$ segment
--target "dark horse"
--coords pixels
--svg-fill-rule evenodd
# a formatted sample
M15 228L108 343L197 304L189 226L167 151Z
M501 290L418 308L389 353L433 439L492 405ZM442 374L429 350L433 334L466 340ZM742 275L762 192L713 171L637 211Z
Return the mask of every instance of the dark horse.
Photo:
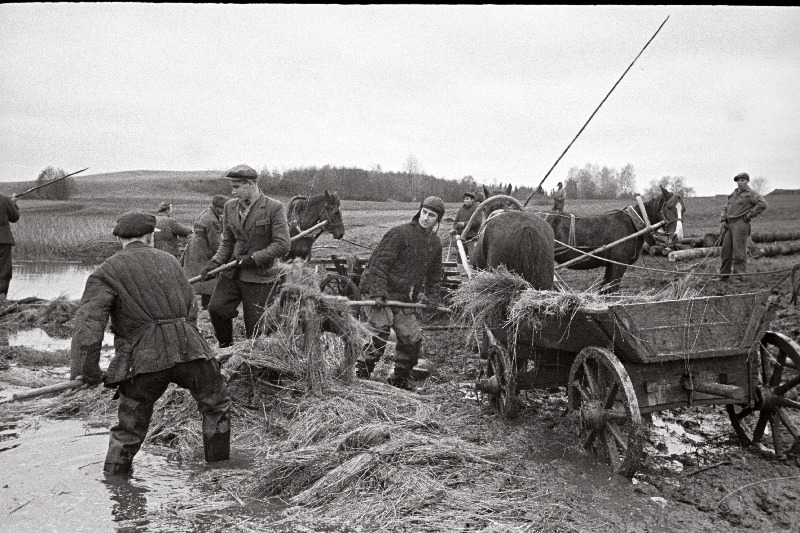
M287 211L290 233L290 237L297 235L302 231L308 229L321 222L326 221L327 223L323 228L308 235L292 241L289 253L284 259L300 258L306 260L310 257L311 249L316 239L325 231L330 232L335 239L343 238L345 231L340 208L340 202L337 192L330 193L326 190L323 194L312 195L311 197L295 196L289 202Z
M484 188L487 199L476 212L483 211L488 216L478 232L470 260L477 269L490 269L502 266L520 275L536 289L552 289L554 280L554 235L552 229L543 218L533 213L522 211L520 203L510 196L510 189L492 194ZM470 230L476 224L469 224L463 235L468 238Z
M561 243L555 246L555 260L560 264L582 255L569 247L575 248L584 252L589 252L633 234L645 227L643 216L639 207L630 206L625 209L611 211L601 215L586 217L574 217L568 214L541 213L553 228L555 239ZM645 239L644 234L623 242L595 255L601 259L588 257L566 268L584 270L605 267L605 273L601 293L610 293L617 292L627 267L637 261L640 256ZM672 241L681 239L683 235L682 214L685 209L681 193L671 193L662 187L660 196L644 202L645 211L651 224L665 221L664 228Z

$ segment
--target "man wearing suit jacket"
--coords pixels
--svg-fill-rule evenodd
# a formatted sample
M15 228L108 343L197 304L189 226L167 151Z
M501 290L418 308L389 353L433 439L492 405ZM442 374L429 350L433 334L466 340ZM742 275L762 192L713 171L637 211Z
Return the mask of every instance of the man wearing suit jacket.
M16 201L16 193L9 197L0 193L0 299L6 299L12 275L12 248L15 244L9 223L16 223L19 219L19 210Z
M289 231L285 208L281 202L263 194L257 184L257 171L246 165L239 165L227 171L225 178L230 180L233 199L225 203L222 218L222 231L220 244L214 256L204 268L204 279L209 271L235 259L237 263L235 268L223 271L218 278L208 309L211 322L220 348L233 345L233 320L238 314L237 307L242 304L246 336L252 339L257 333L257 323L265 308L272 300L278 279L273 266L276 260L286 255L290 247Z

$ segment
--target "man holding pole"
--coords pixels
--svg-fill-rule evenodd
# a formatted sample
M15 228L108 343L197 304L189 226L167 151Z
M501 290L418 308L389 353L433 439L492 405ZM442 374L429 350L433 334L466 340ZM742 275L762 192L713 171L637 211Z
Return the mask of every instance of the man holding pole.
M257 183L258 172L246 165L239 165L230 169L224 177L230 181L233 199L226 202L223 208L221 241L216 253L203 270L204 280L210 279L209 273L234 258L235 266L220 273L208 307L210 319L220 348L233 345L233 320L238 314L237 307L242 304L245 329L247 338L253 338L257 333L258 320L275 295L278 282L278 272L273 266L278 259L286 255L290 248L289 230L285 207L282 202L263 195Z
M410 389L411 370L418 363L423 337L418 318L419 310L412 308L391 308L386 306L386 301L415 302L424 288L426 303L435 308L440 299L440 288L442 277L442 244L435 230L446 210L441 198L432 195L424 200L411 222L389 229L371 255L360 280L359 289L366 300L374 300L377 305L365 308L372 340L365 349L364 357L356 362L356 376L362 379L368 379L384 352L391 330L394 329L397 339L394 373L386 382L398 388Z
M718 280L727 281L731 274L742 274L746 272L747 256L747 247L751 232L751 226L750 222L767 208L767 203L761 195L749 187L749 174L741 173L733 177L738 187L728 196L728 200L722 210L720 230L722 241L720 274Z
M19 210L16 201L17 195L13 193L10 197L5 195L0 194L0 300L6 300L13 272L12 257L12 250L15 243L12 232L10 227L10 223L16 223L19 219Z
M219 246L221 233L221 217L227 197L220 195L214 195L210 204L197 218L193 224L193 234L188 243L182 257L182 261L185 273L190 278L201 273L206 264L215 254ZM195 292L201 296L201 309L207 309L215 286L215 279L203 282L199 282L194 285Z
M103 383L108 387L117 387L119 396L118 421L111 429L104 471L110 474L124 474L130 472L133 460L145 439L155 404L171 382L189 390L196 401L203 419L202 432L206 462L229 460L230 440L229 410L231 402L220 367L211 349L196 326L197 312L196 297L176 257L152 247L156 216L140 212L128 212L119 218L113 231L124 247L99 266L88 278L76 317L71 347L71 380L81 378L88 386ZM103 336L109 317L115 336L115 355L104 374L98 363Z
M455 218L452 229L449 231L451 242L454 236L461 234L478 206L476 202L475 193L468 191L463 194L463 204L459 209ZM461 264L461 259L460 255L457 255L457 263ZM467 249L467 255L469 255L469 249Z

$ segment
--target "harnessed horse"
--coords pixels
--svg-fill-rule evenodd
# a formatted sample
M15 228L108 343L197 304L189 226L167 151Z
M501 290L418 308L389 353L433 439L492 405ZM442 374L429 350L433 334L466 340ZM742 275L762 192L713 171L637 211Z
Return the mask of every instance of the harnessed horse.
M309 259L312 247L315 241L323 232L327 231L331 233L334 239L340 239L344 237L345 231L340 208L340 200L337 192L330 193L326 190L323 194L313 195L309 197L299 195L292 198L289 202L287 210L287 216L289 224L290 237L297 235L302 231L306 230L321 222L328 222L325 226L310 235L292 241L290 250L285 259L290 260L296 258Z

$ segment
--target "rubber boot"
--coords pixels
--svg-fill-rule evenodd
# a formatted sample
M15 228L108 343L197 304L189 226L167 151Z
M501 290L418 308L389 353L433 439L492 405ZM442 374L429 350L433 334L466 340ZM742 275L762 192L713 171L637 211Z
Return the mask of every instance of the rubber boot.
M132 469L132 464L134 456L124 450L120 449L113 450L109 448L104 465L103 471L108 474L117 475L123 475L131 473Z
M209 317L213 328L220 348L226 348L233 345L233 321L234 320L220 317L216 313L210 312Z
M360 379L368 380L370 377L374 368L375 364L367 361L361 360L357 360L355 368L356 368L356 377Z
M207 463L211 463L229 460L230 458L230 432L225 432L223 433L216 433L209 435L203 435L203 441L205 460Z
M388 384L400 389L409 390L413 390L413 389L409 382L410 374L410 370L406 368L399 368L395 366L394 372L387 380Z

